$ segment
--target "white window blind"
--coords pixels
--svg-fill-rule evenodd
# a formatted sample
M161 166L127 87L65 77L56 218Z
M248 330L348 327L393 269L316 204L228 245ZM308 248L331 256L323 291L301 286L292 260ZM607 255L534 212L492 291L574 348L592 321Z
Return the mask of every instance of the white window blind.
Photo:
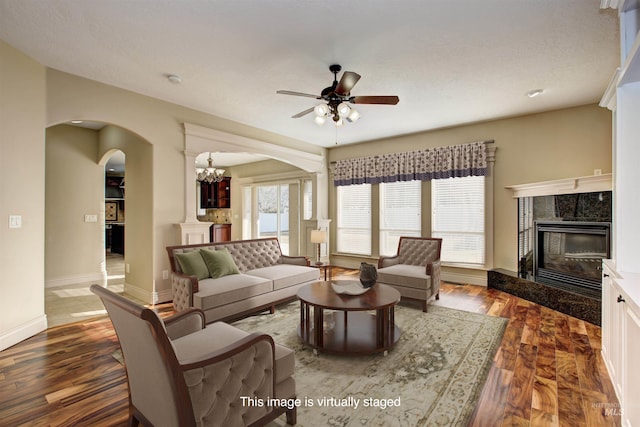
M518 199L519 218L518 231L518 249L519 259L526 257L530 257L533 250L534 237L533 204L533 197L522 197Z
M405 182L382 183L379 185L380 201L380 212L379 216L380 222L380 254L389 256L394 255L397 251L399 238L402 236L421 236L421 181L407 181Z
M253 198L252 187L250 186L246 186L242 188L242 198L242 238L246 240L253 238L252 231L252 227L253 219L252 215L253 203L252 196Z
M371 255L371 184L362 184L360 185L354 185L337 187L337 241L336 243L338 252L365 255Z
M303 202L302 200L303 208L303 220L310 220L313 216L313 188L311 180L304 180L302 188L303 188Z
M484 188L485 176L472 176L461 178L438 179L432 181L432 236L443 238L441 260L445 262L484 265L485 259L485 193Z

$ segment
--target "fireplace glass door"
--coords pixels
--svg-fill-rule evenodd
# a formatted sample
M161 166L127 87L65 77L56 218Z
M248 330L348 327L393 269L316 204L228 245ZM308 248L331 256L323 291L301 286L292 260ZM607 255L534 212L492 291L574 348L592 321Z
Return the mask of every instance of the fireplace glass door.
M594 289L600 289L602 260L609 257L609 229L608 225L588 223L568 222L537 223L536 279L559 284L567 284Z

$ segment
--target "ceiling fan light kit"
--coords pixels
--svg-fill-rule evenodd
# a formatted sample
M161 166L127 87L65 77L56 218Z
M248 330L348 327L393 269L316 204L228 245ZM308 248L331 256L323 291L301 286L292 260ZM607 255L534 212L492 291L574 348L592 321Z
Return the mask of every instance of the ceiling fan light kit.
M278 94L308 97L324 101L313 107L296 114L291 118L299 118L305 116L313 111L316 116L314 120L317 125L323 125L327 118L331 118L336 126L340 126L344 124L344 120L351 122L356 122L360 117L360 113L348 104L373 104L396 105L399 101L398 96L351 96L350 91L359 80L361 76L355 72L345 71L339 82L336 75L341 71L342 67L337 64L329 66L329 70L334 74L334 80L332 85L322 90L321 94L317 96L305 93L285 90L277 90Z

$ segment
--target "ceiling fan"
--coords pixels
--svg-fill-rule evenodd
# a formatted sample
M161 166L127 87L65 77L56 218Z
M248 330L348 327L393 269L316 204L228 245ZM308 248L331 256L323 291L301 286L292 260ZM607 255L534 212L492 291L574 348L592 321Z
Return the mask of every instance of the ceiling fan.
M396 105L399 101L398 96L351 96L351 90L359 80L361 76L355 72L345 71L338 82L337 75L343 67L335 63L328 68L334 75L334 80L332 85L323 89L320 95L316 95L286 90L278 90L277 93L281 94L306 97L312 98L324 101L324 102L303 111L292 116L292 118L300 118L312 112L316 113L315 121L320 125L324 124L327 117L332 119L336 125L343 125L343 119L352 122L356 121L360 116L359 112L347 104L375 104Z

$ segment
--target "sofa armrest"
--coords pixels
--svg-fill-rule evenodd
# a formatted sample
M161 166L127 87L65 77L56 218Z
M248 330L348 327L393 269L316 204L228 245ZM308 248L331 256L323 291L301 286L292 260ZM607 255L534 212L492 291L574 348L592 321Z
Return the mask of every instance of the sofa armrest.
M170 339L173 340L192 333L196 332L205 328L205 316L203 311L195 308L191 308L182 312L163 319L167 333Z
M428 263L426 267L426 274L431 277L431 283L432 295L438 295L440 289L441 279L441 262L442 261L438 260L431 263Z
M400 259L398 255L394 255L396 256L380 256L379 260L378 261L378 268L382 268L391 266L399 264Z
M193 294L198 291L198 280L196 275L188 276L180 273L172 272L171 275L172 297L174 309L177 313L183 311L193 306Z
M288 256L282 255L278 261L278 263L283 264L291 264L305 266L310 266L310 261L308 257L304 256Z

